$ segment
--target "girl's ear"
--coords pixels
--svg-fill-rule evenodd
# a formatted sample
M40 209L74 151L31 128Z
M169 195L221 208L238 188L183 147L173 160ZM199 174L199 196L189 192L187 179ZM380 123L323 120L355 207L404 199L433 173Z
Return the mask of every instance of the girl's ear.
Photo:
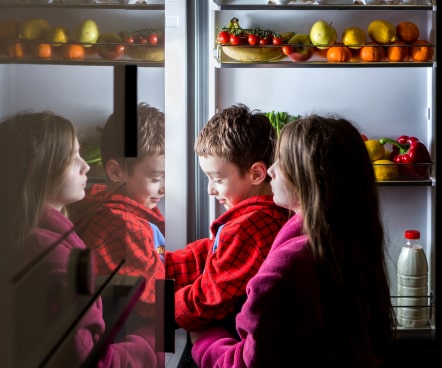
M267 174L267 167L263 162L259 161L254 163L253 163L249 171L249 172L251 176L252 184L256 184L256 185L260 184L266 180Z
M121 166L116 160L112 159L111 159L106 163L105 168L105 170L108 177L112 182L119 183L123 183L125 180L125 175L124 171Z

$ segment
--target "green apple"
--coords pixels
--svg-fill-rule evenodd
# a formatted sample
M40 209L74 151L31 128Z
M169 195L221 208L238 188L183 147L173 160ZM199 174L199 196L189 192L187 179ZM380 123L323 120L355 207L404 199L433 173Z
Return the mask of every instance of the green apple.
M311 58L313 54L314 48L308 34L304 34L298 33L291 37L288 42L292 49L290 54L287 55L291 60L296 62L301 61L305 61Z
M87 19L81 23L79 27L77 28L75 37L76 41L82 43L84 47L89 47L96 43L98 39L99 35L99 30L97 25L95 21L90 19Z
M336 42L337 37L337 33L335 28L329 23L323 20L317 20L312 26L310 30L310 39L313 45L320 49L325 49Z

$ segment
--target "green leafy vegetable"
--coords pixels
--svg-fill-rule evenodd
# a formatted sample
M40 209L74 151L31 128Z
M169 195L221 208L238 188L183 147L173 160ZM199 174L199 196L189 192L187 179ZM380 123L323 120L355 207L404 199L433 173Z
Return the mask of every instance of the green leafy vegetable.
M284 125L291 121L297 120L300 116L301 115L292 116L285 112L280 112L272 110L273 111L269 112L265 113L265 114L268 118L275 129L278 137L280 133L280 131Z

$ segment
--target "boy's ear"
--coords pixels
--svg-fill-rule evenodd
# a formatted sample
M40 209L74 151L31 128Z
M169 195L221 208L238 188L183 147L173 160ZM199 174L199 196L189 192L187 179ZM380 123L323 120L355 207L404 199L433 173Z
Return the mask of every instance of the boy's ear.
M260 184L265 181L265 180L267 176L267 167L263 162L259 161L252 164L252 165L249 172L250 172L251 178L253 184Z
M122 183L125 179L124 171L118 162L119 161L113 160L115 159L111 159L106 163L105 168L105 170L108 177L112 182L118 183Z

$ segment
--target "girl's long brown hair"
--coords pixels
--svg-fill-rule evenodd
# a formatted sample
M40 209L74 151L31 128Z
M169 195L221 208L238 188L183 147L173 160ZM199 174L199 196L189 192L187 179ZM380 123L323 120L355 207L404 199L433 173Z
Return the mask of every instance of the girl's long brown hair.
M341 331L343 335L355 348L355 354L361 348L357 345L362 341L373 344L373 351L381 350L391 338L394 328L394 321L390 297L388 276L385 259L384 229L380 214L379 198L372 165L365 145L359 132L355 126L345 119L310 115L289 124L282 129L276 150L276 155L283 173L299 192L304 220L304 232L309 235L311 250L317 262L323 290L322 300L326 316L326 325L331 336ZM334 338L336 342L348 347L342 340Z
M1 219L0 224L0 244L2 248L7 247L17 249L22 245L38 224L46 200L51 193L55 193L63 181L65 172L72 159L76 135L72 122L49 111L44 112L32 113L22 112L6 120L0 124L0 155L3 159L3 178L0 182L1 201L0 206Z

